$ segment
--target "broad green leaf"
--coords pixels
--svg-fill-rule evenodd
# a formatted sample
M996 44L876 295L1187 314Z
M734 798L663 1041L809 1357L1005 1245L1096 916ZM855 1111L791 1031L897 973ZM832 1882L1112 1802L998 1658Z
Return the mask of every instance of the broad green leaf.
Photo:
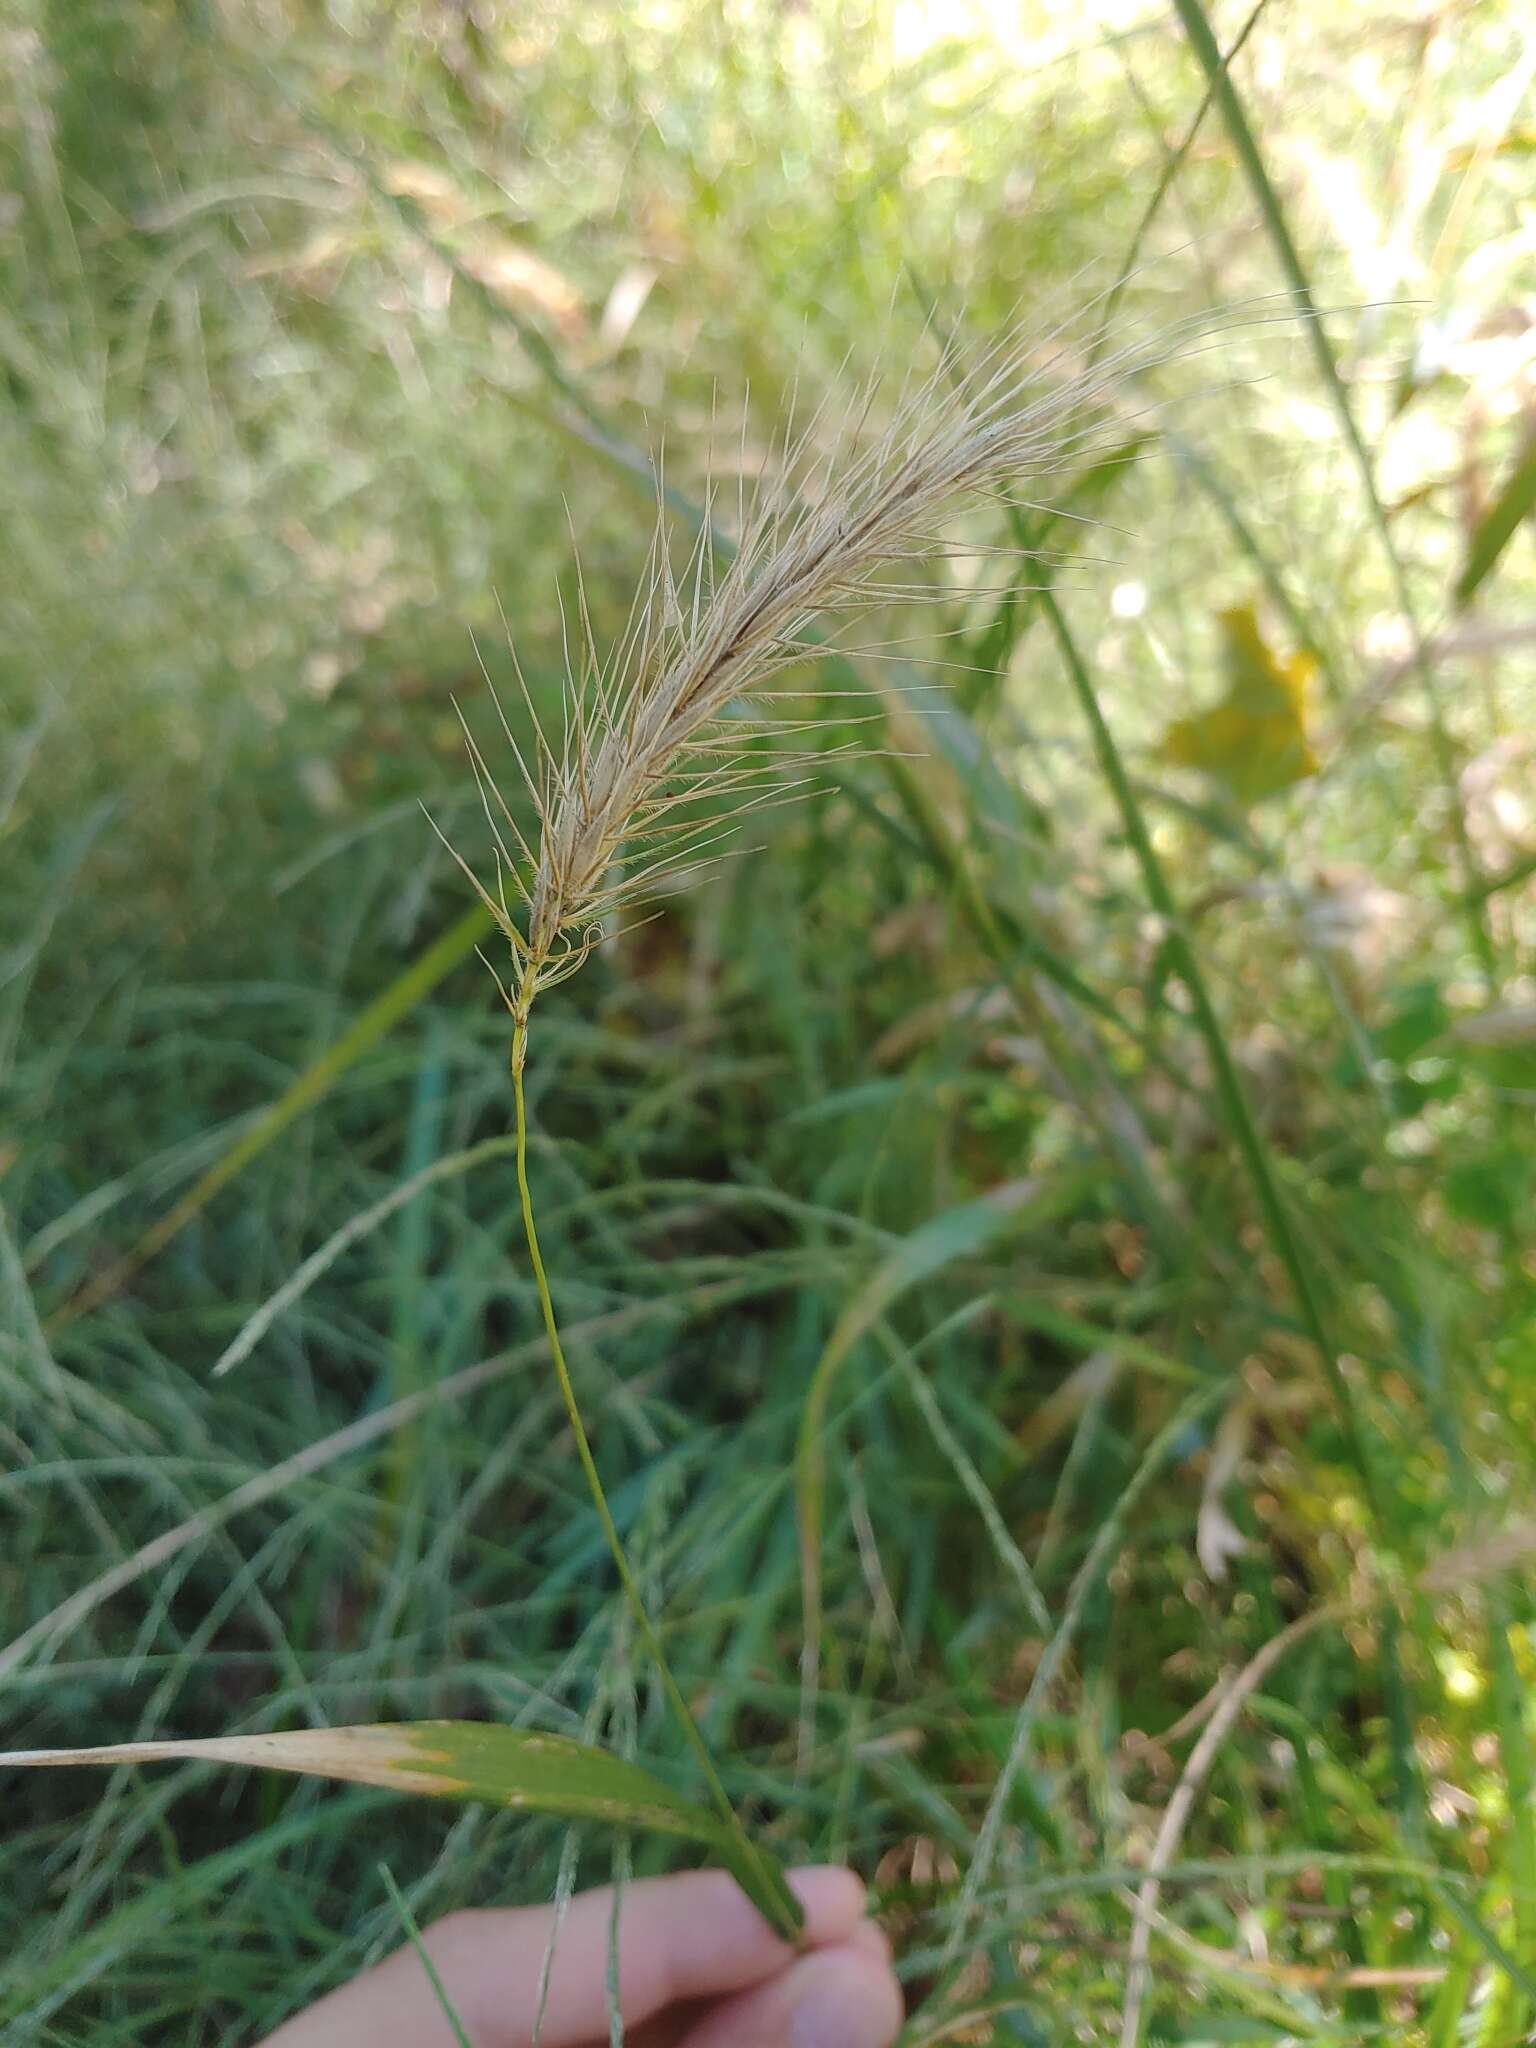
M264 1768L388 1788L392 1790L650 1830L693 1841L726 1867L773 1925L781 1924L782 1911L766 1899L764 1883L716 1815L681 1795L637 1764L568 1737L483 1723L433 1720L181 1741L170 1740L79 1748L0 1753L0 1765L25 1768L146 1763L175 1760L204 1761Z
M1282 657L1266 641L1252 605L1244 605L1219 613L1227 691L1216 705L1170 725L1160 745L1165 757L1178 765L1197 768L1222 785L1240 803L1251 804L1317 772L1318 763L1307 732L1308 697L1316 671L1315 659L1305 652Z
M1536 433L1529 437L1511 473L1472 534L1466 560L1455 586L1454 595L1457 606L1465 606L1496 565L1520 524L1536 512Z

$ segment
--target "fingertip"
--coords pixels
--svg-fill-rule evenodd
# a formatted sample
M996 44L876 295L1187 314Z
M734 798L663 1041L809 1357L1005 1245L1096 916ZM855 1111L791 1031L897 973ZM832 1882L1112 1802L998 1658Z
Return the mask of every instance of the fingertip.
M816 1947L846 1939L863 1921L867 1898L865 1884L854 1872L840 1865L809 1866L791 1871L787 1879L806 1916L802 1940Z
M891 2048L904 2019L901 1990L889 1964L866 1952L863 1943L849 1940L803 1956L784 1973L717 2006L682 2038L681 2048L777 2048Z
M621 1983L626 2016L643 2021L671 2002L728 1995L782 1974L795 1961L796 1948L817 1953L848 1940L862 1923L866 1901L864 1883L852 1872L836 1866L816 1866L788 1874L805 1918L797 1946L784 1941L733 1878L719 1870L701 1870L639 1880L626 1888L620 1918ZM584 2014L594 1975L590 1958L606 1952L611 1904L609 1893L590 1893L573 1901L551 1978L550 2028L555 2029L555 2015Z
M888 1963L877 1961L850 1943L804 1958L787 1979L789 2024L786 2038L793 2048L892 2048L904 2020L904 2003L898 1981Z
M887 1969L891 1968L894 1958L892 1943L882 1927L876 1921L865 1918L855 1927L847 1939L847 1947Z

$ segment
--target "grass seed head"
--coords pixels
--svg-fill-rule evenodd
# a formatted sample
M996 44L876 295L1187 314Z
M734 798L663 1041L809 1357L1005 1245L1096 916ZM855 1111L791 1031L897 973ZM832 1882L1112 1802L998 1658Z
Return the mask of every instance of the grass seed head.
M806 629L821 615L877 603L932 599L931 582L887 580L905 564L929 562L941 545L944 521L963 505L1006 491L1026 503L1127 424L1126 386L1212 327L1210 316L1141 341L1106 347L1104 336L1075 321L1033 348L1011 336L968 364L953 343L940 346L930 373L904 381L878 433L869 428L885 394L881 379L867 384L839 418L824 404L799 431L790 426L762 484L733 492L735 521L727 525L716 485L707 487L698 534L679 569L662 488L646 567L623 634L604 660L580 589L575 634L568 632L564 730L557 745L543 734L520 669L516 676L539 739L530 765L502 714L503 730L538 822L536 845L525 834L472 737L466 736L494 846L495 888L470 876L514 956L508 1007L525 1024L535 994L580 968L613 911L695 872L743 809L795 787L782 751L765 753L751 742L767 729L805 731L819 722L809 695L786 717L764 685L807 654Z

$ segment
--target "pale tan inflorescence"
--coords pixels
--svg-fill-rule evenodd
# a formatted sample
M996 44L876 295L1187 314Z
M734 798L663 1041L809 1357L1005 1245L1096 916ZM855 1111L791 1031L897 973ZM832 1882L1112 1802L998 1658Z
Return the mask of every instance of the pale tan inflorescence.
M775 724L761 693L776 671L806 656L805 630L818 615L854 603L932 595L932 585L890 588L875 579L894 564L932 558L942 520L968 501L1006 489L1024 500L1112 429L1123 439L1126 407L1107 408L1126 383L1213 326L1210 316L1142 343L1103 349L1099 335L1079 333L1047 350L1004 343L969 370L945 347L933 373L899 391L883 432L867 433L881 394L876 382L835 426L821 413L785 446L750 506L737 496L734 538L718 526L716 494L707 493L703 526L684 570L673 572L664 505L629 625L606 663L599 658L582 605L580 660L571 658L563 743L541 746L532 770L502 722L540 822L537 847L529 844L473 741L469 743L496 849L497 888L474 884L513 949L510 1007L522 1027L535 994L580 966L610 911L691 868L727 818L765 790L765 774L784 771L749 752L744 740L757 727Z

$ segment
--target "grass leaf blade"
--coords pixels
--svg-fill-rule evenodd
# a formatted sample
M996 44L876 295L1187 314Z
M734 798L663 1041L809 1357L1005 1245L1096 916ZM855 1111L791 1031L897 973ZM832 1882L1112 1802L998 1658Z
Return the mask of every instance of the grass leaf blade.
M357 1015L349 1027L289 1085L256 1121L128 1251L97 1274L51 1319L53 1324L73 1320L111 1298L305 1111L314 1106L359 1059L438 985L454 967L467 958L492 927L489 915L478 903L465 912L422 953L405 972Z
M491 1723L442 1720L395 1724L376 1724L182 1741L166 1740L93 1747L0 1753L0 1764L15 1768L201 1761L270 1769L439 1798L484 1802L498 1807L649 1830L682 1838L703 1846L751 1891L735 1845L717 1817L635 1763L566 1736L515 1729Z
M1536 432L1527 441L1512 471L1472 533L1467 558L1453 590L1457 607L1465 607L1497 564L1520 525L1536 512Z
M801 1757L807 1755L819 1664L821 1613L821 1550L826 1471L825 1430L829 1398L837 1373L860 1338L875 1326L898 1297L956 1260L977 1255L995 1238L1039 1190L1033 1182L1015 1182L938 1214L914 1231L878 1268L845 1306L815 1366L802 1410L795 1452L795 1483L802 1566L803 1630Z
M1377 484L1374 466L1287 219L1230 72L1230 60L1223 57L1201 0L1172 0L1173 8L1208 81L1258 207L1360 479L1366 507L1390 574L1395 600L1412 638L1412 659L1428 715L1437 769L1449 797L1463 877L1468 891L1476 885L1476 865L1459 796L1454 756L1436 681L1403 564ZM1486 974L1491 978L1497 963L1479 903L1466 899L1468 935Z

